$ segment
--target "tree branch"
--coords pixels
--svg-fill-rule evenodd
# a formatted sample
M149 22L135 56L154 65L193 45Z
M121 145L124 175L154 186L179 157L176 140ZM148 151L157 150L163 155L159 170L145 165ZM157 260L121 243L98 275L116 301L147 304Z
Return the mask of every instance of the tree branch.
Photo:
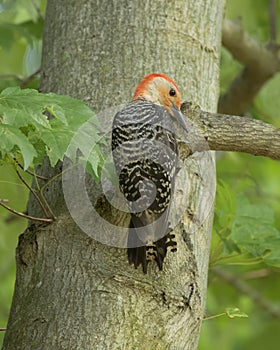
M49 217L47 212L41 200L37 194L30 185L26 182L17 169L16 170L17 175L22 182L33 195L34 196L42 211L45 217L46 218L48 219Z
M46 218L39 218L31 216L28 215L17 211L11 208L5 204L4 205L4 200L1 200L0 198L0 206L4 207L6 209L16 215L27 219L33 221L37 221L47 223L51 223L55 220L52 219Z
M276 21L277 14L277 10L276 1L274 0L269 0L269 10L270 34L270 40L275 43L277 39L277 19Z
M244 64L244 69L241 73L232 83L227 93L220 98L218 108L219 112L228 114L243 115L246 111L248 107L252 102L257 93L266 82L278 72L280 71L280 61L277 55L278 45L271 43L267 46L263 46L257 41L246 34L238 23L230 20L226 20L223 22L222 33L222 43L224 47L230 51L235 59Z
M38 69L30 75L27 77L23 79L22 80L20 84L20 88L23 88L27 86L29 82L39 74L41 69L40 68Z
M20 168L30 175L37 178L45 181L50 180L47 178L39 175L34 172L31 171L27 169L25 170L23 166L19 163L15 157L13 159Z
M246 295L259 306L267 311L269 314L278 319L280 319L280 310L272 303L267 300L258 292L232 274L220 268L216 267L211 269L211 272L226 282L230 284L241 293Z
M190 140L197 139L196 135L200 134L200 138L205 142L199 142L191 147L193 152L198 151L203 151L209 149L214 150L244 152L254 155L269 157L276 160L280 160L280 130L271 125L255 119L229 115L209 113L201 110L199 106L195 105L190 102L183 102L181 109L183 113L194 124L189 133Z
M7 79L9 78L19 80L20 84L19 83L20 88L22 88L26 87L31 80L37 76L40 72L40 68L34 72L30 75L26 77L20 76L21 75L11 74L0 74L0 78L3 79Z

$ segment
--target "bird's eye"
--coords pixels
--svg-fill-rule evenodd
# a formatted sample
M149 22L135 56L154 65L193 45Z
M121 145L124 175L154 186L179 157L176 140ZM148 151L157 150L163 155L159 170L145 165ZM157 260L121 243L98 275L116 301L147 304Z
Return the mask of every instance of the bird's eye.
M176 96L176 92L175 89L171 88L169 92L169 95L173 97Z

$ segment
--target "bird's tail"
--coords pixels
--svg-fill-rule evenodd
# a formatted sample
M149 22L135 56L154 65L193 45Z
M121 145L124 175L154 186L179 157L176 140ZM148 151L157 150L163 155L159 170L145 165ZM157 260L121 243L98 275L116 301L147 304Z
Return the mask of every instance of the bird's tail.
M155 242L145 244L139 237L135 226L131 218L128 239L128 257L129 263L134 265L135 269L140 265L142 265L143 273L147 273L147 267L149 262L153 260L157 263L159 270L162 270L163 266L163 262L167 252L167 251L170 246L171 251L174 252L177 250L176 246L177 244L175 240L175 234L170 232Z

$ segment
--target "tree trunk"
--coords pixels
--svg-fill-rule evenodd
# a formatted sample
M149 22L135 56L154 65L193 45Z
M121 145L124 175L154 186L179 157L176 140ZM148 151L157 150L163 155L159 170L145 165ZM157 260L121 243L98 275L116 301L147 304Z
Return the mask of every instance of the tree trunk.
M20 238L17 250L17 274L14 296L3 349L191 349L196 349L205 306L208 262L212 223L215 187L215 168L212 154L205 152L185 159L176 184L176 205L183 208L176 230L178 251L167 255L163 271L158 271L156 264L150 264L146 275L128 265L126 250L106 245L91 238L80 229L70 215L65 203L60 179L51 182L47 189L46 196L58 218L49 226L31 225ZM44 38L41 88L44 92L51 91L83 99L96 111L130 101L136 84L147 74L153 72L165 73L174 79L181 89L183 99L191 100L200 105L204 110L215 111L218 97L219 62L221 25L223 13L223 1L217 0L154 1L94 0L48 0ZM40 171L50 177L61 169L60 165L52 170L46 162ZM88 180L88 188L95 198L101 191L101 187ZM105 235L104 227L97 222L91 227L94 234ZM41 215L31 197L29 204L29 215ZM74 196L76 183L65 185L72 186Z

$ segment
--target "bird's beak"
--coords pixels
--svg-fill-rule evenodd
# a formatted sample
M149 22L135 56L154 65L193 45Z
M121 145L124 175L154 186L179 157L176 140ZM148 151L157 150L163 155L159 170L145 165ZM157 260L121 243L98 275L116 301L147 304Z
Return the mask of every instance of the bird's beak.
M172 113L173 111L172 116L174 117L175 121L177 121L186 132L188 132L188 128L184 117L182 113L178 108L177 106L173 104L172 109Z

